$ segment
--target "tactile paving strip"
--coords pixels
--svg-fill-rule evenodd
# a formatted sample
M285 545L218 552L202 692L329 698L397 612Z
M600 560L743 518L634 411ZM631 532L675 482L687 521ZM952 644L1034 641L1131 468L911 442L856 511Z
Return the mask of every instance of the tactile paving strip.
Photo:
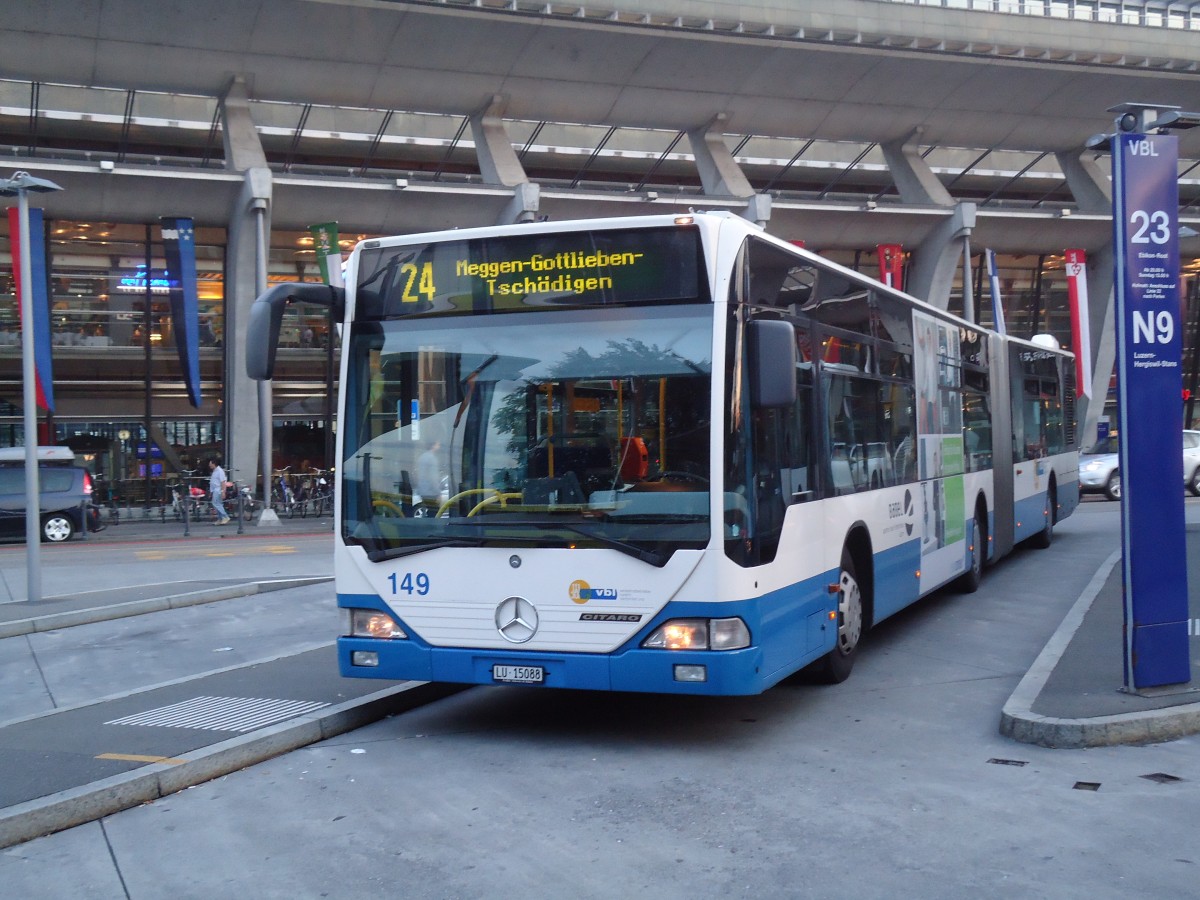
M200 696L186 701L108 721L105 725L127 725L184 728L237 732L246 732L316 710L329 705L325 702L254 698Z

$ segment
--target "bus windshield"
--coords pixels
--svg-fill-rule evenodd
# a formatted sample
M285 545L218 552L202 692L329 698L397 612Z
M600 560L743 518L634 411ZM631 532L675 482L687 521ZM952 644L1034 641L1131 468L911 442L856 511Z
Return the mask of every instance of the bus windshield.
M712 306L697 304L626 309L619 318L604 310L588 309L437 319L393 319L355 323L349 340L342 470L343 540L365 547L374 560L442 546L609 547L661 566L676 548L703 548L709 539L710 424Z

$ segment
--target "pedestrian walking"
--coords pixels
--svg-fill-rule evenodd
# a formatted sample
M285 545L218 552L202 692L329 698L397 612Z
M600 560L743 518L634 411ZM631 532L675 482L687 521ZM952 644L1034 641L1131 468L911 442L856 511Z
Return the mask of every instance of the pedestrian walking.
M215 458L210 457L208 463L210 474L210 489L212 506L217 516L217 520L214 524L220 526L229 523L230 518L227 514L223 504L223 496L226 483L226 473Z

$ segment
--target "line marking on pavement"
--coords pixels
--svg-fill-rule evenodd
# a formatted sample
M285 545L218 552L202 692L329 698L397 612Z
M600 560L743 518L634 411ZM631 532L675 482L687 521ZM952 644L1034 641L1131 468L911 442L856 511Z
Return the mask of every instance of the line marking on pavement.
M110 753L106 753L95 756L96 759L166 764L176 765L188 762L186 759L145 755Z

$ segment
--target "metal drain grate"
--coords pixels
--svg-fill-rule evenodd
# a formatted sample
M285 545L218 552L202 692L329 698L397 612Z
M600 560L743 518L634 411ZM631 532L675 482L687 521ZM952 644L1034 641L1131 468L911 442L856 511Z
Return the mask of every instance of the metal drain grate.
M1184 779L1170 774L1158 772L1160 773L1153 773L1140 776L1142 778L1162 784L1175 783L1183 781Z
M327 702L319 702L275 699L201 696L186 701L109 721L103 724L184 728L236 732L245 732L304 714L329 705Z

